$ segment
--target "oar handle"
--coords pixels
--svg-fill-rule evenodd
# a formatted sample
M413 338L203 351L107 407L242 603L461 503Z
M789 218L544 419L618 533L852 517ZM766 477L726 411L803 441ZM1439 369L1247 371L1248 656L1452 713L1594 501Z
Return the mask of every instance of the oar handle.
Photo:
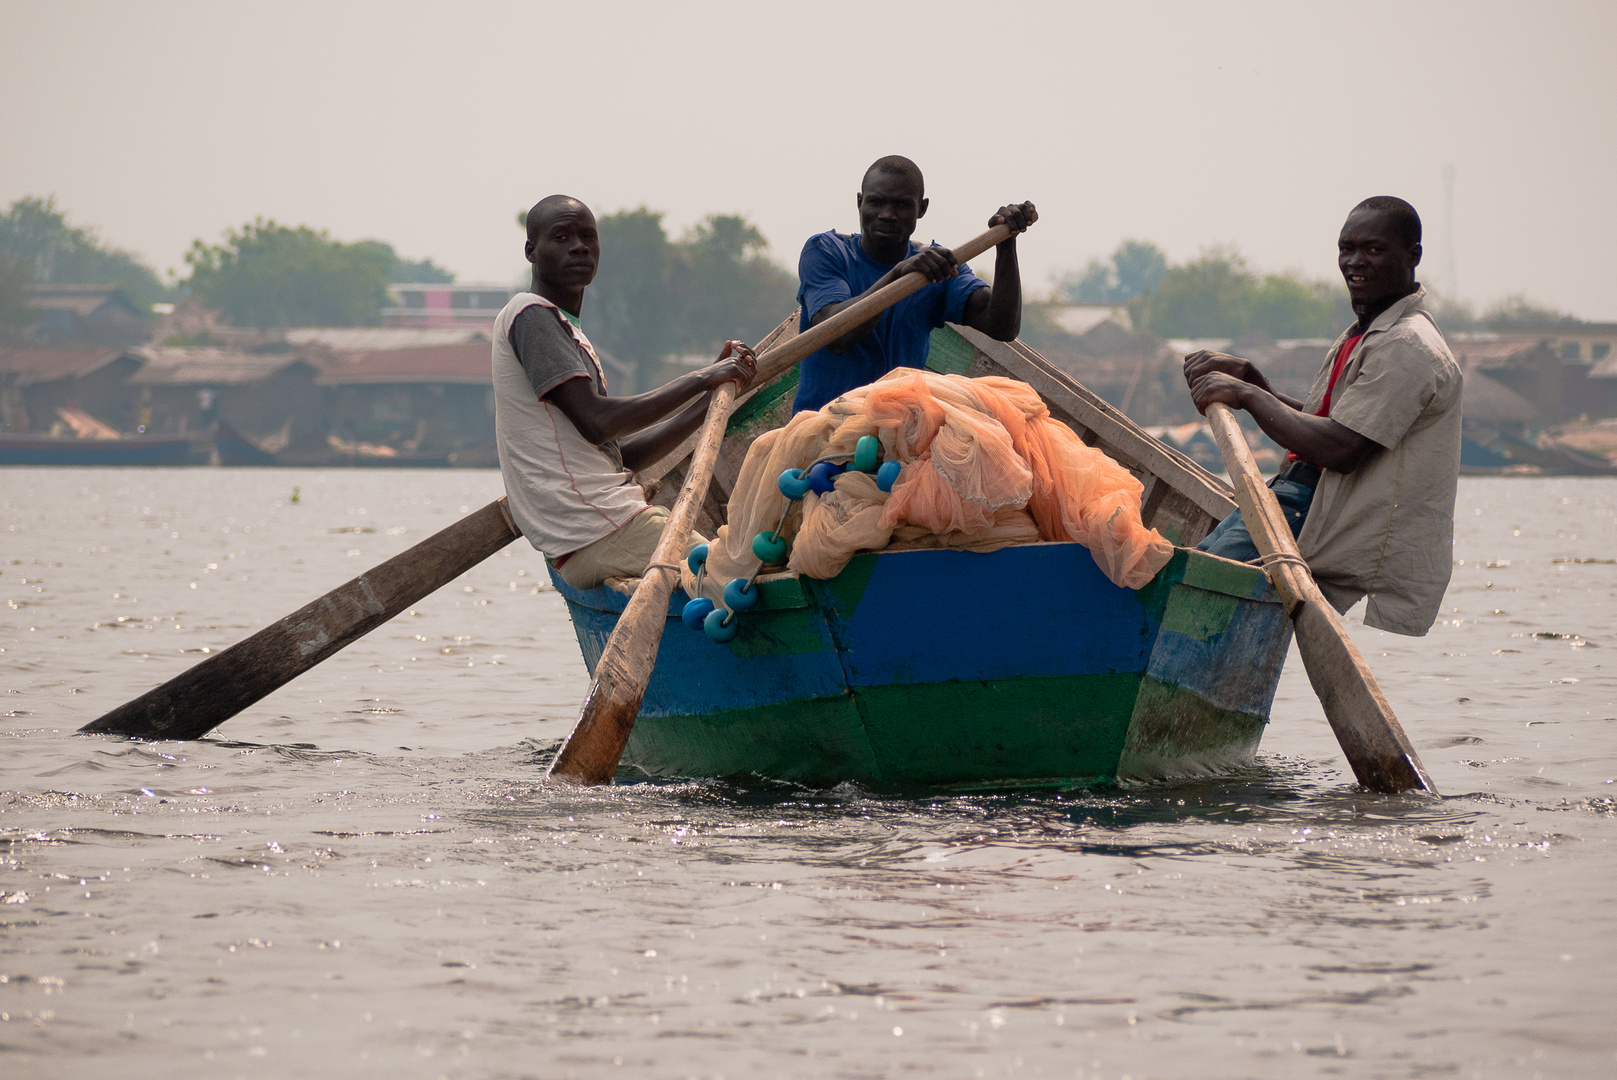
M872 294L850 304L822 322L759 356L758 373L753 385L761 386L783 373L802 360L881 312L923 288L930 282L922 272L912 272ZM1009 226L1002 224L991 228L952 250L958 266L1009 238L1013 234Z

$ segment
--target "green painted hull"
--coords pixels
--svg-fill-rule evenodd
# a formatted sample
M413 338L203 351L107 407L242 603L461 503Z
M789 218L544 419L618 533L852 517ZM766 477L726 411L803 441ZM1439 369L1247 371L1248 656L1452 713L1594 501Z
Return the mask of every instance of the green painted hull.
M1081 546L1043 543L986 555L939 551L890 552L859 557L839 579L775 581L733 645L718 646L677 622L683 595L676 592L647 700L624 755L626 771L660 777L759 776L819 787L844 782L969 788L1062 785L1214 773L1249 762L1258 745L1290 636L1290 622L1261 572L1195 552L1180 551L1153 583L1135 593L1107 583ZM606 588L578 593L564 587L587 661L593 666L624 599ZM1006 601L978 609L934 598L977 593Z
M623 760L625 772L663 777L762 776L822 787L842 782L960 787L1016 787L1216 772L1250 761L1261 737L1292 628L1259 570L1183 549L1148 586L1135 592L1113 586L1079 545L1046 543L981 554L936 549L859 554L835 580L763 579L760 607L743 615L739 637L720 647L676 618L687 597L676 589L651 680ZM1034 384L1057 418L1142 477L1142 518L1175 543L1194 544L1234 505L1211 476L1151 438L1026 349L943 328L933 334L926 366L941 373L1006 375ZM788 421L797 376L794 369L745 400L732 415L715 476L721 490L732 484L753 438ZM587 664L593 669L627 600L607 587L579 593L560 581ZM670 501L683 476L681 465L664 474L663 501ZM796 333L790 319L764 345ZM697 525L709 536L723 513Z

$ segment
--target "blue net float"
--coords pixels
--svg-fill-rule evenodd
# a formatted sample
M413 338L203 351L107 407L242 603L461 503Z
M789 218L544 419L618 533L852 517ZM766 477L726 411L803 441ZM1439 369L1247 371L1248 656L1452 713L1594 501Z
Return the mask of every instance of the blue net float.
M853 469L860 472L870 473L876 471L879 462L880 446L878 439L874 436L868 435L860 438L857 443L852 465Z
M707 615L715 609L713 601L705 597L697 597L688 601L684 606L681 613L681 619L685 626L693 630L698 630L702 629Z
M764 531L755 535L752 542L752 551L763 565L775 565L784 563L788 555L788 546L785 540L781 538L773 531Z
M782 473L778 480L778 486L781 493L789 499L795 501L802 499L810 489L810 483L802 469L792 468Z
M901 472L901 465L898 461L890 460L881 465L877 473L876 479L878 488L884 492L890 492Z
M708 544L699 544L691 548L687 556L687 565L693 574L700 572L708 556Z
M714 608L704 619L703 628L709 639L719 644L727 643L735 638L739 632L740 620L722 608Z
M744 578L735 578L725 585L724 592L724 602L731 611L738 612L750 610L758 604L760 594L758 589Z
M822 461L816 463L810 467L807 476L810 489L820 494L827 494L834 490L834 478L843 471L843 466L830 462Z

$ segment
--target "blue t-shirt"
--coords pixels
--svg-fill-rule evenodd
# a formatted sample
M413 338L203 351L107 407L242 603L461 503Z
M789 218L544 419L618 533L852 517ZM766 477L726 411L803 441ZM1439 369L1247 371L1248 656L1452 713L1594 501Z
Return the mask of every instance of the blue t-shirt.
M927 286L884 311L868 335L841 356L823 348L803 359L793 411L815 410L849 390L869 384L897 367L924 367L929 351L931 331L949 322L961 323L968 296L988 284L977 277L962 263L956 276ZM862 248L859 234L843 235L830 231L812 236L803 247L799 267L800 330L808 330L815 314L829 304L846 301L866 290L895 265L875 261ZM921 250L920 245L910 242L909 256Z

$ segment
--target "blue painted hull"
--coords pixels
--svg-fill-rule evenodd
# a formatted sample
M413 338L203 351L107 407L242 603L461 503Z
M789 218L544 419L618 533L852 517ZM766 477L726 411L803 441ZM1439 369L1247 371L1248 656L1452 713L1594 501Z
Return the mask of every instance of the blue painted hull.
M847 780L967 786L1079 783L1214 771L1250 760L1265 723L1290 635L1290 621L1260 571L1182 549L1152 583L1137 591L1112 586L1080 545L1045 543L982 554L947 550L892 551L858 556L830 582L783 576L764 585L761 607L745 614L737 640L721 646L679 622L684 592L674 592L655 668L623 763L657 776L759 775L821 785ZM627 598L607 587L578 592L560 581L585 660L594 669Z

